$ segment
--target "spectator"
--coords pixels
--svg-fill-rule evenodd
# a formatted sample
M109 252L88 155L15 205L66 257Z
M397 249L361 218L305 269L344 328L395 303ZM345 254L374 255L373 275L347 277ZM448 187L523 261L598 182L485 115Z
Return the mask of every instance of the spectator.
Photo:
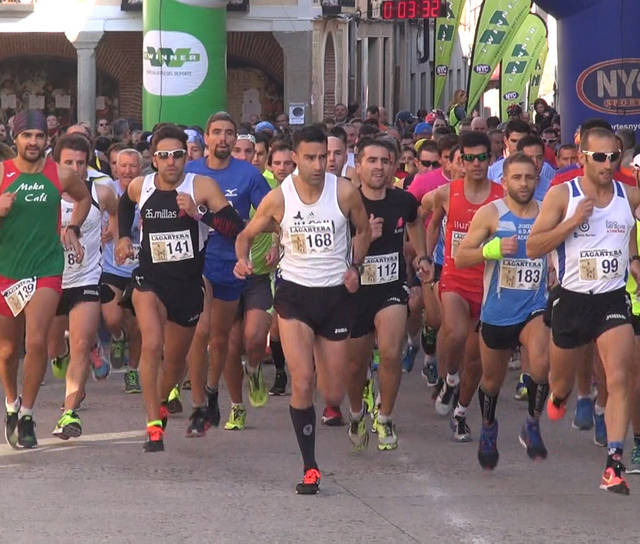
M477 116L479 117L474 117L471 122L471 130L473 131L477 131L485 133L487 133L488 129L487 123L485 119L481 117Z
M121 142L127 145L125 147L129 147L131 136L129 124L126 118L115 119L112 125L113 135L113 139L117 142Z
M108 120L105 118L99 118L97 124L97 129L96 131L99 136L107 137L111 137L111 127Z
M374 105L372 105L367 108L365 122L371 120L375 121L376 124L380 123L379 122L379 110L378 106Z
M465 91L461 89L459 89L454 92L452 100L447 111L448 117L449 125L458 131L458 126L462 120L466 118L466 114L465 107L467 99L467 95Z
M491 142L491 164L502 158L504 150L503 135L503 131L496 129L491 129L488 134Z
M556 157L556 150L558 143L558 135L554 129L549 126L542 131L541 138L545 146L545 152L544 150L545 160L548 162L555 168L557 168Z
M548 105L548 104L543 98L539 98L534 101L534 109L536 113L534 120L535 124L538 128L538 132L541 133L546 128L552 128L552 124L556 111Z
M347 115L348 111L346 105L341 103L337 103L334 108L334 116L336 124L344 123L347 119Z
M615 133L620 139L623 145L621 167L623 168L630 169L634 156L634 152L636 143L635 132L629 129L620 129Z
M559 146L557 150L556 163L558 170L564 169L572 165L577 163L577 152L578 154L577 146L573 144L564 144Z

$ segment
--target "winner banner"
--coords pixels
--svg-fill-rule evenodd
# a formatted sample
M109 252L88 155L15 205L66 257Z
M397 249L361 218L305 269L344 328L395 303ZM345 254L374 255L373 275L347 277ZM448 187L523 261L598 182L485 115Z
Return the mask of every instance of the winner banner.
M529 13L523 23L512 37L507 48L506 53L501 62L500 94L501 114L501 119L507 119L507 108L514 104L525 106L525 99L526 87L539 59L541 50L547 45L547 31L546 24L538 15Z
M434 61L435 67L434 76L433 107L438 108L440 104L446 81L449 71L449 66L453 48L465 0L450 0L447 3L447 11L445 17L437 17L434 36L435 42L435 57Z
M482 6L476 30L472 56L472 60L467 89L467 103L466 111L470 114L478 102L488 83L495 68L505 52L511 38L526 18L531 6L531 0L511 0L507 3L503 0L485 0Z

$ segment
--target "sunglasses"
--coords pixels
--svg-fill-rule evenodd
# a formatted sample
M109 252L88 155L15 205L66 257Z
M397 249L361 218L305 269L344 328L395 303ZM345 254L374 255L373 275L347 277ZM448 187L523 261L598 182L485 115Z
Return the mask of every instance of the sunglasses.
M472 163L470 162L472 162L476 159L481 162L487 161L488 160L490 156L488 152L482 152L484 153L474 154L462 154L462 159L466 162Z
M420 162L424 167L429 168L433 167L435 168L440 166L440 162L438 161L420 160Z
M548 139L542 138L542 141L546 144L552 144L557 142L557 138L552 138Z
M594 161L598 162L603 163L608 159L611 163L618 161L621 155L621 151L611 152L596 152L585 150L583 150L582 153L592 157Z
M177 150L165 151L155 151L154 156L162 160L166 160L171 157L177 160L184 158L186 154L186 150L182 149L175 149Z

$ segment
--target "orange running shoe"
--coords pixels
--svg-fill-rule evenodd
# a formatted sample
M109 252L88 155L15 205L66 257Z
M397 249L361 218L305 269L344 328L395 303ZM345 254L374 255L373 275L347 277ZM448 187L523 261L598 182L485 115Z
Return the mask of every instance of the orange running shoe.
M311 495L316 494L319 488L319 484L321 477L320 471L316 468L312 468L305 471L303 481L296 486L296 491L298 494Z
M600 489L607 490L618 494L629 495L630 491L627 483L621 475L625 469L621 462L615 460L613 466L606 467L602 476L600 487Z
M162 402L160 408L160 418L162 422L162 430L166 429L169 415L169 411L167 402Z
M561 420L565 416L566 412L567 399L565 399L559 406L552 392L548 397L547 406L547 414L549 419L554 421Z
M164 451L163 436L164 432L161 426L155 425L148 425L147 428L147 439L144 444L143 448L145 452L153 452Z

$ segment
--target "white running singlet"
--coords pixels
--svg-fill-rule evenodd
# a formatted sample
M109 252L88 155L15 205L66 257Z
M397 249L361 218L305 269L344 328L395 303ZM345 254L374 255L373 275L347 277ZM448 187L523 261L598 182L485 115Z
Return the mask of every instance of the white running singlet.
M350 241L349 221L343 214L339 206L337 192L337 178L333 174L325 173L324 187L320 197L314 204L304 204L298 196L291 174L281 184L284 200L284 212L281 224L281 243L284 248L284 254L279 265L281 278L306 287L330 287L343 284L344 274L349 266L351 246Z
M613 197L609 204L602 208L594 207L591 217L574 230L553 253L553 258L560 284L565 289L581 293L598 294L610 292L625 287L626 282L629 253L628 247L630 234L635 222L623 185L617 181L613 181L614 190ZM577 206L585 197L580 185L580 177L565 183L569 192L569 200L564 220L573 215Z

